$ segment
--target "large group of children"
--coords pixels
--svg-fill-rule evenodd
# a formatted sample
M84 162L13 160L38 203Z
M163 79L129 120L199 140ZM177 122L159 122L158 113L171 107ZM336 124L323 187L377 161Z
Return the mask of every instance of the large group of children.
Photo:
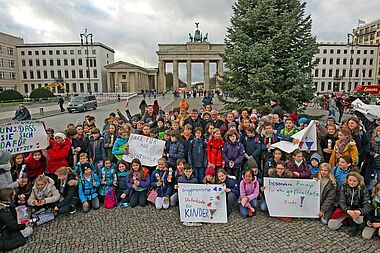
M98 129L94 117L86 116L84 120L68 124L67 129L61 132L46 127L49 143L48 149L10 155L5 150L0 150L0 222L1 232L0 249L10 249L23 244L31 233L30 227L16 222L15 206L26 205L30 214L49 210L55 215L75 212L79 207L84 212L99 208L103 203L106 208L144 206L151 201L157 209L165 209L178 204L178 183L222 184L225 188L228 216L232 213L235 204L239 205L241 217L253 217L259 208L267 212L263 182L263 177L308 179L314 178L320 182L320 221L334 231L344 224L351 226L350 233L353 237L362 231L363 238L370 239L376 232L380 235L380 140L380 117L371 121L359 113L338 125L333 117L328 118L326 124L316 121L318 150L313 152L296 150L291 155L270 146L281 140L297 143L291 136L309 125L310 119L298 117L295 113L285 114L275 99L271 100L272 112L262 116L254 109L235 110L224 114L212 109L211 103L202 108L189 110L189 101L182 99L178 107L165 114L155 101L153 105L148 105L143 100L140 106L141 113L132 116L126 103L126 112L110 113ZM128 163L122 159L124 154L129 154L128 140L131 133L162 139L166 142L163 154L156 167L145 167L137 158ZM186 223L183 225L201 225L194 223Z

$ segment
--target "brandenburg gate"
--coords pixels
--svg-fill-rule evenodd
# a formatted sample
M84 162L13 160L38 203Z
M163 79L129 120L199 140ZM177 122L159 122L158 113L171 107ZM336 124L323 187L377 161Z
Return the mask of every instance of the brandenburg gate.
M223 75L223 57L225 50L225 44L212 44L208 42L208 32L204 37L198 28L200 23L196 23L196 29L194 35L189 34L189 41L185 44L159 44L159 49L157 52L159 64L158 69L158 86L157 88L159 92L167 90L166 83L166 63L173 63L173 90L179 89L179 63L186 63L187 77L187 85L190 89L192 82L191 77L191 63L203 63L204 81L204 89L209 91L210 77L210 63L216 63L217 67L216 68L217 79Z

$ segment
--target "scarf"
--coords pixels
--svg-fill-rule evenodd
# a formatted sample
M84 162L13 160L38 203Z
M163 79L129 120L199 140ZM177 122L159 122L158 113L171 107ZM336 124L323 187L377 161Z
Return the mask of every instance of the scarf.
M374 138L375 142L380 142L380 137L376 137Z
M303 160L299 161L294 160L295 163L297 167L300 167L303 162Z
M340 140L338 146L337 144L338 152L341 154L343 154L344 149L347 144L348 144L349 140L347 139L345 140Z

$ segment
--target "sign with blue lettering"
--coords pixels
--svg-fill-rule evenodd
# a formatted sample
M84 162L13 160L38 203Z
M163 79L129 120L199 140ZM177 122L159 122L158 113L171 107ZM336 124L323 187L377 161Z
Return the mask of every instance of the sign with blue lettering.
M270 216L277 217L289 217L312 218L318 218L320 210L320 181L309 179L299 179L277 178L269 178L265 177L264 180L265 192L264 190L266 204L267 204Z
M182 222L195 222L218 223L227 223L226 198L225 188L221 185L190 184L179 184L178 193L179 200L180 218Z
M48 145L47 135L43 123L39 121L24 121L22 122L11 123L1 126L0 127L0 149L5 150L13 154L28 152L45 149Z

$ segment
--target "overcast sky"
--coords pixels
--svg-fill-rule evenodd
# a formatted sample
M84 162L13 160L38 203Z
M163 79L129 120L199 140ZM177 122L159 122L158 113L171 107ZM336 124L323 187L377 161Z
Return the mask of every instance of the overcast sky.
M25 43L38 42L79 42L79 35L86 27L94 36L94 40L101 42L115 49L115 60L121 60L148 67L157 66L157 57L155 52L158 48L157 43L186 43L188 39L188 33L194 33L194 22L200 22L200 30L204 33L208 32L210 43L223 43L226 32L226 27L230 25L230 18L232 14L232 6L236 0L69 0L0 0L0 31L22 37ZM307 0L307 13L311 14L313 21L313 32L317 37L317 41L346 41L346 34L356 27L358 19L369 22L380 18L379 10L380 0ZM194 63L193 69L194 79L201 79L202 66ZM180 64L180 77L185 80L185 66ZM211 73L215 72L215 67L211 66Z

